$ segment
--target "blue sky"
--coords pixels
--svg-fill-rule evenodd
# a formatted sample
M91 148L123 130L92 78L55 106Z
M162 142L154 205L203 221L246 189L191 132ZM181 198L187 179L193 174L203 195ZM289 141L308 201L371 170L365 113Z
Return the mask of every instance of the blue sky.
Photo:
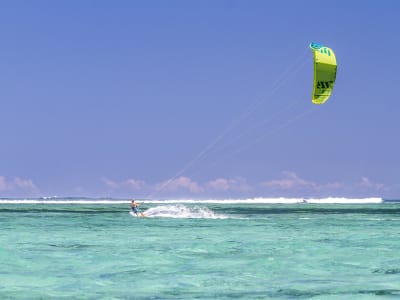
M0 152L0 197L80 196L176 198L311 197L341 196L398 198L400 194L400 177L399 100L394 88L399 86L400 1L319 1L1 1L0 6L1 69ZM312 54L308 47L310 41L320 42L334 49L338 62L338 73L334 94L325 105L317 106L311 104L312 70Z

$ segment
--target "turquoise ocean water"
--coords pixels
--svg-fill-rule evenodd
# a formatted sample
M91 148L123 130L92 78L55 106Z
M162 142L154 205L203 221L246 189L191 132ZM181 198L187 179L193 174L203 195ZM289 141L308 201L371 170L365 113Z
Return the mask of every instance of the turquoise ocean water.
M395 202L344 204L340 203L289 201L281 204L268 201L146 201L141 208L150 217L140 218L129 215L129 201L60 199L37 201L10 200L2 199L0 203L0 299L387 299L400 299L400 203Z

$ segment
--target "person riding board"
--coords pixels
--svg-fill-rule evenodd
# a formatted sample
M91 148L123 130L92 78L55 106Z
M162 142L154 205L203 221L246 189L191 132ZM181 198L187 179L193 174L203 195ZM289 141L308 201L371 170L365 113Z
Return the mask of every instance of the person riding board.
M132 210L136 215L137 216L145 217L145 216L142 212L141 213L139 209L140 203L135 202L135 201L133 198L130 205L132 209Z

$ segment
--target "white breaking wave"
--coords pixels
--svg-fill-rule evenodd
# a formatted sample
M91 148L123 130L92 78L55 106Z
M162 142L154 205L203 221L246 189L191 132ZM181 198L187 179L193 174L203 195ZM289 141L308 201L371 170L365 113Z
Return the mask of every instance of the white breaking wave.
M216 214L211 210L205 207L187 207L183 205L179 204L177 205L164 205L151 208L143 212L146 217L152 217L175 218L196 218L217 219L225 219L229 217L222 215Z
M146 200L145 203L155 203L153 204L167 203L174 204L172 203L191 204L201 203L220 204L293 204L304 203L327 204L363 204L384 203L383 199L378 197L364 198L343 198L339 197L317 198L286 198L282 197L276 198L263 198L259 198L237 199L219 199L197 200L184 199L176 200Z
M383 199L379 197L363 198L349 198L339 197L317 198L286 198L282 197L274 198L264 198L260 197L258 198L236 199L208 199L202 200L184 199L152 200L142 200L138 199L138 202L152 204L231 204L295 204L302 203L325 204L365 204L384 203ZM130 203L130 200L84 199L66 199L60 198L56 199L53 198L49 199L0 199L0 204L125 204Z
M309 203L333 204L357 204L376 203L382 203L384 202L382 198L377 198L379 197L373 198L345 198L341 198L329 197L331 198L317 199L307 199L306 202Z

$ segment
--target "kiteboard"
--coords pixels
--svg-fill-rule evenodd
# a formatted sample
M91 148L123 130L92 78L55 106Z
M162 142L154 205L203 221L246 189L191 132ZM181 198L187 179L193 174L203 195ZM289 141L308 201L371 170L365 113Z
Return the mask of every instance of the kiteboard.
M136 214L132 211L130 211L129 214L134 217L147 217L143 215L138 215Z

